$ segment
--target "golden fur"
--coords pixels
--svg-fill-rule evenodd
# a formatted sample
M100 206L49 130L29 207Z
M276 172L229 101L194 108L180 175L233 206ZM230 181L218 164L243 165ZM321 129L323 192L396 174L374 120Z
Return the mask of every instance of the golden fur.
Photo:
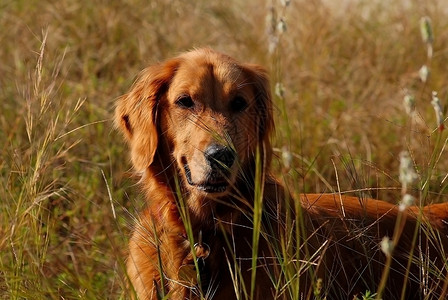
M310 263L298 271L301 295L309 298L318 279L322 279L322 294L328 294L329 299L352 299L354 295L377 288L383 269L386 256L378 249L382 236L392 236L399 209L395 206L382 201L328 194L309 194L300 196L301 224L290 223L287 211L294 211L294 202L289 194L269 173L271 154L270 136L273 130L272 103L267 73L259 66L240 63L229 57L209 49L198 49L143 70L129 92L118 100L115 121L129 143L132 162L135 169L142 177L141 182L147 203L130 240L127 270L131 285L140 299L157 299L157 294L165 294L171 299L197 299L199 294L212 299L237 299L231 272L235 272L234 265L239 264L241 271L239 284L250 290L251 263L253 226L252 212L257 191L262 190L263 216L258 254L255 299L291 298L287 291L274 295L273 279L283 271L279 266L275 251L285 246L282 241L294 241L295 245L286 246L299 251L300 259L309 258ZM418 207L412 207L403 214L402 234L394 253L394 257L385 296L390 298L399 297L403 283L407 286L407 299L423 297L424 289L422 278L436 296L445 293L446 268L443 260L445 256L448 208L445 203L425 207L416 251L410 252L419 213ZM196 243L200 238L211 248L201 273L202 286L189 285L182 281L180 268L193 263L191 237ZM421 264L429 259L434 260L433 273L422 277ZM412 254L418 260L411 265L409 279L404 283L407 262ZM431 234L440 238L433 245L427 236ZM192 231L183 225L187 215Z

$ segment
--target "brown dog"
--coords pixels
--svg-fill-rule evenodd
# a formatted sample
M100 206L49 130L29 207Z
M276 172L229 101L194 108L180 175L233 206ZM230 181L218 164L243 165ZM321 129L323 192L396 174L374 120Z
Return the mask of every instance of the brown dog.
M292 201L290 195L269 173L271 154L270 135L273 130L272 103L267 73L259 66L240 63L229 57L209 49L198 49L144 70L128 93L119 99L116 110L116 123L125 135L130 146L130 154L135 170L141 174L141 181L148 206L141 215L130 241L127 269L131 284L139 299L156 299L163 296L172 299L198 298L229 299L313 298L313 292L331 299L352 299L357 293L377 290L387 259L378 246L384 236L392 237L396 226L400 235L394 248L384 295L385 299L399 298L405 286L405 298L441 297L446 291L446 258L448 205L442 204L425 207L422 215L417 207L412 207L400 214L396 206L381 201L336 195L302 195L299 202Z

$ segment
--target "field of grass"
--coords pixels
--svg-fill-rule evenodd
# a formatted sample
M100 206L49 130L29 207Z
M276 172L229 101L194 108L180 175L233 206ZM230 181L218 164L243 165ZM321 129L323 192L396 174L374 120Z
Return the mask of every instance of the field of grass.
M128 236L133 220L143 203L131 172L125 145L111 125L115 99L127 91L139 71L147 65L199 46L209 46L239 59L264 65L270 71L276 106L275 173L295 186L295 192L325 192L336 191L367 195L398 203L401 197L399 174L400 152L408 150L418 177L409 190L422 204L448 201L448 181L447 130L440 131L431 101L432 90L437 92L443 109L448 103L448 5L445 0L357 1L334 2L297 0L285 7L280 1L191 1L169 0L94 1L2 0L0 6L0 299L105 299L126 298L124 263ZM428 56L428 43L422 40L420 20L425 16L430 17L433 33L432 56ZM415 97L415 111L409 114L403 105L406 94ZM419 71L424 64L431 72L425 83L420 79Z

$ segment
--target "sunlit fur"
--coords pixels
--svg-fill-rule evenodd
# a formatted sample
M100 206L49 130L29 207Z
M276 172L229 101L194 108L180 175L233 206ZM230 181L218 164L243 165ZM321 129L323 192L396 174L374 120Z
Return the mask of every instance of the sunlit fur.
M392 236L398 211L396 206L377 200L326 194L301 195L299 200L300 212L295 211L293 198L269 173L272 152L270 138L273 128L272 100L266 71L259 66L240 63L229 57L209 49L197 49L143 70L129 92L118 100L115 119L117 127L122 131L130 147L130 156L135 170L142 175L141 183L147 204L136 225L130 241L127 269L131 285L140 299L157 299L157 293L168 294L170 299L199 298L199 294L215 299L236 299L235 283L231 275L236 263L241 270L241 283L249 291L251 268L252 214L256 167L263 172L262 196L264 204L262 232L258 253L255 299L290 298L289 290L275 289L272 281L285 271L276 256L286 254L285 248L298 250L299 256L295 261L302 297L310 297L318 277L323 281L323 293L329 295L329 299L350 299L367 289L375 290L382 274L385 256L379 249L379 242L384 235ZM421 261L435 260L432 269L436 272L426 277L426 285L437 295L441 295L446 274L445 263L447 204L439 204L423 208L423 221L415 252L410 252L419 213L418 207L410 207L404 214L403 232L394 253L394 258L385 295L391 299L400 295L408 258L414 254L417 261L411 265L406 299L422 297L424 290L420 283ZM178 283L178 274L180 266L192 263L191 250L184 223L187 214L195 241L202 235L204 241L211 247L210 255L206 260L210 279L204 291ZM203 153L213 144L222 145L235 152L236 159L226 172L226 185L215 192L208 192L198 187L207 186L213 172ZM237 111L232 105L237 97L244 99L248 105ZM438 248L426 238L429 233L439 237ZM193 104L188 100L182 100L184 96L190 97Z

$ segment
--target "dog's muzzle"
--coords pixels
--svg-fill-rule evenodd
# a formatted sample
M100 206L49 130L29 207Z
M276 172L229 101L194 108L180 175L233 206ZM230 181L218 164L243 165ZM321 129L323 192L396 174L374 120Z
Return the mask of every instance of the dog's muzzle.
M189 184L198 188L199 189L208 193L221 193L225 191L229 185L229 180L231 173L231 169L236 159L236 153L229 147L217 144L212 144L204 151L205 160L208 171L203 182L197 183L193 182L191 175L191 170L186 160L184 163L184 168L187 180Z

